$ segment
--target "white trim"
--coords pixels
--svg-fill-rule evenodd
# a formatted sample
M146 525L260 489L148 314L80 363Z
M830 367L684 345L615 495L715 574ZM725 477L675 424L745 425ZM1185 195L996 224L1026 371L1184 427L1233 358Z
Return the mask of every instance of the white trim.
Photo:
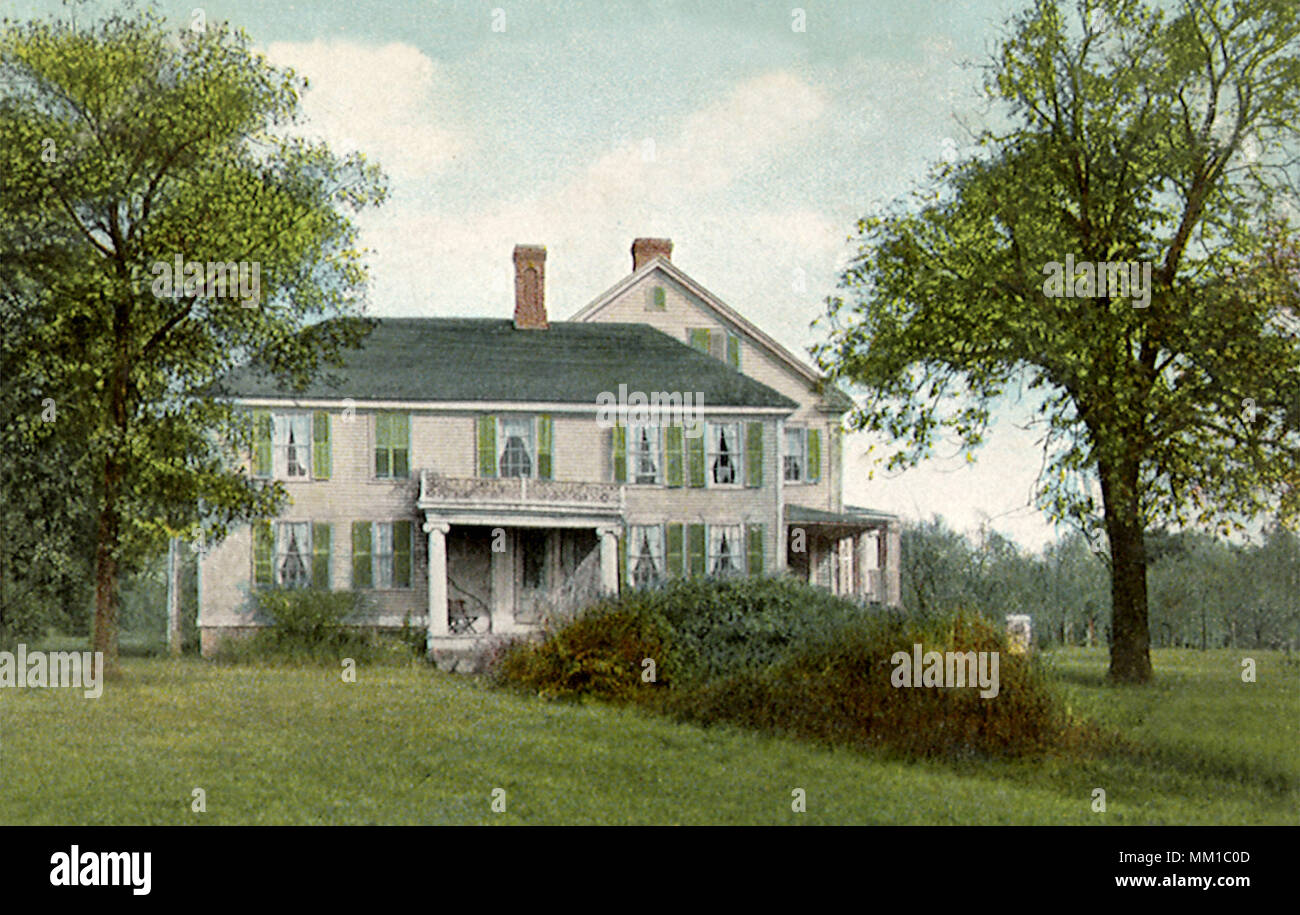
M477 401L367 401L349 399L349 405L358 410L381 410L415 412L540 413L595 414L602 408L595 403L587 404L509 401L505 402ZM297 409L342 409L345 398L329 399L299 399L270 397L224 398L234 403L254 408L284 406ZM761 415L784 416L794 413L799 408L713 405L706 405L701 408L691 407L712 415Z
M686 288L706 305L766 348L773 355L811 383L822 381L826 376L819 370L803 361L778 342L695 281L670 261L658 257L614 285L570 317L570 321L588 321L636 283L657 269Z

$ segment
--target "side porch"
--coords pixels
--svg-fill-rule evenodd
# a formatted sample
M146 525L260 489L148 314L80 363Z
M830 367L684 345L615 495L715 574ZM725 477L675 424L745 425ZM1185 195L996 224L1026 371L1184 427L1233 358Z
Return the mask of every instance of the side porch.
M898 606L901 602L901 522L897 516L849 506L844 512L832 512L788 503L784 509L786 532L786 556L788 572L802 580L860 602Z

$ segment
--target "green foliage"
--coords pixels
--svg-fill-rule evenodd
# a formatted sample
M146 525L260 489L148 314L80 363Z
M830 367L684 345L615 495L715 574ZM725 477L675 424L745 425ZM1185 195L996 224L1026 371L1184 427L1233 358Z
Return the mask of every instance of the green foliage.
M307 589L268 589L255 592L252 603L259 618L270 624L243 638L228 638L219 649L219 661L242 663L264 660L278 662L292 660L338 665L343 658L351 658L358 663L409 662L423 652L423 642L415 648L408 634L395 636L381 633L370 627L350 626L347 620L363 618L369 613L368 597L360 592Z
M0 312L6 380L0 399L0 431L6 459L3 478L6 530L23 528L9 520L37 521L35 536L5 534L4 575L33 566L31 589L49 588L60 564L83 568L93 556L99 581L95 645L115 657L117 577L149 564L173 534L218 542L232 525L276 513L285 495L281 486L264 486L239 470L252 429L231 403L213 397L231 369L255 359L288 387L302 386L368 333L360 299L367 279L350 214L384 199L384 176L359 154L341 159L292 130L304 82L295 74L270 67L247 34L213 21L204 32L170 31L159 12L126 12L97 21L5 21L0 28L0 226ZM256 307L246 307L231 291L191 287L155 292L158 265L173 265L178 257L187 263L257 266ZM49 560L32 561L45 541Z
M882 746L913 755L1030 754L1076 746L1091 731L1068 716L1037 670L1023 659L1007 655L1004 641L989 621L968 611L920 620L889 613L871 612L793 579L688 580L657 590L634 591L550 628L541 640L508 644L489 669L495 683L553 697L594 697L622 703L638 703L698 723L728 723L860 749ZM900 689L891 685L892 655L919 642L928 650L1000 651L1000 691L995 699L981 699L975 689ZM655 688L641 679L643 658L656 660Z
M598 604L584 611L571 621L548 629L540 642L520 641L503 646L500 656L488 659L490 673L498 684L521 687L550 698L599 697L624 702L645 700L659 688L667 687L677 678L677 660L667 632L668 627L650 613L613 604ZM648 658L655 662L655 682L651 685L642 681L643 661Z
M984 617L964 613L926 623L885 616L867 618L792 651L780 664L726 676L692 692L673 697L672 711L683 719L705 724L728 722L771 733L859 749L885 748L911 756L1018 756L1084 748L1085 742L1101 740L1100 731L1071 719L1043 673L1023 657L1008 654L1005 640ZM999 652L999 691L996 697L982 698L974 688L899 688L891 683L895 652L911 653L917 643L926 651Z
M859 221L859 253L840 279L844 294L827 300L828 339L817 351L823 369L862 386L866 396L849 419L852 428L887 434L897 442L888 466L906 467L925 459L946 435L973 449L981 444L996 402L1021 383L1035 393L1048 459L1038 496L1041 507L1108 537L1116 597L1112 674L1119 680L1144 680L1150 676L1143 531L1159 523L1214 522L1225 530L1260 512L1273 512L1288 526L1300 519L1300 492L1293 469L1300 464L1300 233L1282 203L1295 200L1291 158L1300 132L1300 6L1275 0L1158 5L1128 0L1084 0L1068 14L1058 0L1035 0L1011 21L988 69L987 95L1002 104L998 126L976 131L977 153L937 168L910 201ZM1129 296L1048 297L1044 268L1069 256L1077 263L1133 262L1151 266L1150 301L1137 308Z

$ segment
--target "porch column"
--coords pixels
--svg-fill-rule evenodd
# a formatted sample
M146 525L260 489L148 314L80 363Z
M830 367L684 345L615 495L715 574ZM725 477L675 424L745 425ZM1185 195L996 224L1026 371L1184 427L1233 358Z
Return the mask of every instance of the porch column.
M871 578L869 562L869 546L874 539L869 531L861 531L854 537L855 595L867 601L872 600Z
M601 585L602 589L606 594L617 595L619 591L618 568L618 537L621 529L614 527L602 527L597 529L597 533L600 538L600 553Z
M428 607L427 634L431 645L433 638L444 637L449 635L447 577L446 535L449 530L449 523L428 521L422 527L428 538L427 560L428 582Z
M884 557L880 565L884 583L885 601L889 606L899 606L901 602L901 525L897 522L891 522L887 526L882 539L884 546Z

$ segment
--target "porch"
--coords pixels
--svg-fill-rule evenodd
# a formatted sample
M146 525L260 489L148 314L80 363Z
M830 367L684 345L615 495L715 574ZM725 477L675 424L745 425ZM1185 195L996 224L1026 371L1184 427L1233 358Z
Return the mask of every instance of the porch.
M845 512L832 512L788 503L785 507L787 568L792 575L839 595L863 602L897 606L901 601L901 524L896 516L849 506Z
M525 478L489 479L446 478L427 470L421 472L417 507L424 517L422 529L427 538L428 594L427 642L430 653L437 656L473 648L487 635L526 632L536 629L548 615L570 613L601 595L618 591L618 539L622 531L625 508L624 488L618 484L544 481Z

